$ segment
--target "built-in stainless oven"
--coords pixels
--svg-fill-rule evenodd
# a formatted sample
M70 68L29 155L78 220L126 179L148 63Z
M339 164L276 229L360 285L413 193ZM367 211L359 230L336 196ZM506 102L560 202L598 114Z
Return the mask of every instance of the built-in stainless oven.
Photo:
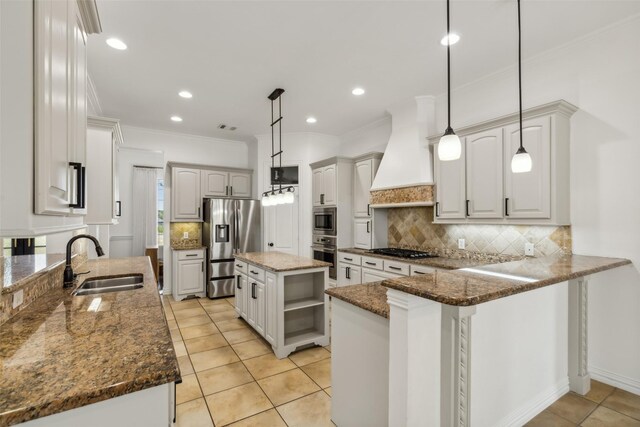
M333 207L316 207L313 211L313 234L316 235L337 236L337 231L336 223L337 221L337 208Z
M329 277L335 280L337 277L337 260L336 237L320 235L313 235L313 243L312 247L313 257L316 260L327 262L331 264L329 268Z

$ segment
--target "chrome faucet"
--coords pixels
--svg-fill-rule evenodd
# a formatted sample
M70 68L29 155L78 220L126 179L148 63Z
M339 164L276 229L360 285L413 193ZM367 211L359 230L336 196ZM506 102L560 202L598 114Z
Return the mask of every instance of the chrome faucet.
M77 240L81 238L86 238L90 240L94 243L96 251L98 257L104 256L104 253L102 249L98 240L93 236L86 234L82 234L72 237L68 242L66 248L66 264L64 272L64 282L63 287L66 288L72 287L75 279L77 276L73 271L71 264L71 252L73 243Z

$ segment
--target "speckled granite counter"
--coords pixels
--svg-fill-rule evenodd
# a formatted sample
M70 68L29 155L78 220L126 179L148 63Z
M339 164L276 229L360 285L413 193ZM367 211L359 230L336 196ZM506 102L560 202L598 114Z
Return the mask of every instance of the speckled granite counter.
M452 270L457 269L472 267L500 262L512 261L515 257L509 256L491 255L479 254L475 257L471 258L456 258L444 256L433 258L412 259L375 254L369 252L368 250L356 248L339 249L340 252L351 253L363 256L385 259L417 265L422 265L436 268Z
M329 267L331 264L309 258L296 256L280 252L275 251L273 252L260 252L240 253L234 255L236 259L253 264L274 272L290 271L325 267Z
M206 249L206 247L201 244L189 245L180 246L172 244L171 249L176 251L189 250L195 250Z
M566 281L632 263L624 259L574 255L562 255L527 259L505 263L481 266L452 271L442 271L427 275L386 280L381 285L449 305L464 306L475 305L511 295Z
M381 285L382 282L371 282L373 283L362 284L340 287L330 288L324 292L330 296L341 300L386 318L389 318L389 307L386 294L387 288Z
M125 394L180 380L180 372L149 259L145 257L134 258L95 260L80 265L76 271L92 271L82 279L100 276L111 276L141 272L145 278L143 287L135 290L73 297L70 289L56 288L49 291L3 325L0 330L0 425L10 425L65 411ZM99 299L97 311L91 311L89 305Z
M29 279L33 279L33 276L40 273L45 274L50 270L65 262L65 254L39 254L37 255L30 255L16 256L4 258L0 258L3 274L3 281L2 294L10 292L19 287Z

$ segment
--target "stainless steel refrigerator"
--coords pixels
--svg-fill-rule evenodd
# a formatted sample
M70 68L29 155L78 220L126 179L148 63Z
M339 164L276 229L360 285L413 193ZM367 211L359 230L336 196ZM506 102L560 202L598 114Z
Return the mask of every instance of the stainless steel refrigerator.
M256 200L204 199L204 206L203 243L207 248L208 265L207 272L207 297L212 298L234 296L234 257L236 253L261 251L260 214L260 202Z

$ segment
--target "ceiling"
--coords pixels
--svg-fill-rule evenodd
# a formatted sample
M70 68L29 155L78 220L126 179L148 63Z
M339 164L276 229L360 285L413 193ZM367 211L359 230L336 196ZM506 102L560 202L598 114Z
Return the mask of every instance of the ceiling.
M339 135L383 117L388 106L416 95L444 93L446 86L446 50L439 42L445 32L445 1L271 1L97 0L104 33L89 37L88 67L105 115L121 119L123 124L228 139L249 140L253 135L269 133L270 109L267 95L276 87L283 87L283 132L309 131ZM452 47L452 83L454 87L514 64L517 57L516 0L451 0L451 29L461 35L461 41ZM522 2L523 24L523 57L530 57L640 12L640 1L530 0ZM121 38L129 47L120 52L107 46L105 40L110 37ZM365 95L356 98L350 91L358 85L366 89ZM178 97L177 92L184 88L195 95L189 100ZM220 123L238 127L236 131L216 129ZM169 117L175 114L183 118L183 123L172 123ZM311 115L317 118L317 124L306 124L305 118Z

